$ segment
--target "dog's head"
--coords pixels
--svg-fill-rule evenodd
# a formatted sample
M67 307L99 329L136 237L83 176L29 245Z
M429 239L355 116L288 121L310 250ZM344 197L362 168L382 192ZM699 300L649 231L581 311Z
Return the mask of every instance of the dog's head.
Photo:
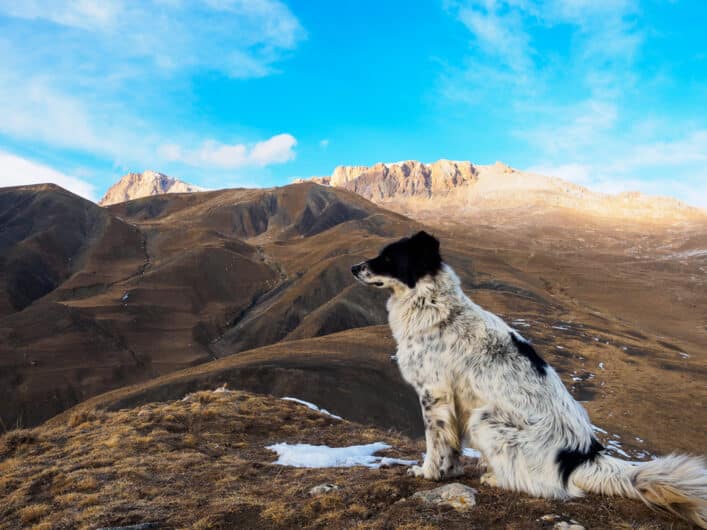
M434 276L440 269L442 265L442 260L439 250L439 241L434 237L422 231L409 238L404 238L385 247L378 256L353 266L351 270L356 279L362 283L380 288L394 288L404 286L412 290L420 279L428 275Z

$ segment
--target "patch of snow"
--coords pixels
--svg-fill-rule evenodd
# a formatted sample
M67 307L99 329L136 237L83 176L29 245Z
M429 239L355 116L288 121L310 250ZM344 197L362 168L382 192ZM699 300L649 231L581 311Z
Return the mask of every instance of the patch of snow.
M616 453L626 458L631 458L630 455L623 450L620 443L615 440L610 440L606 443L608 451Z
M600 432L604 434L608 434L607 431L595 425L592 425L592 429L595 431Z
M670 257L681 259L679 258L685 258L696 257L707 256L707 249L695 249L693 250L685 251L673 254Z
M557 345L556 348L559 349L565 349L563 346Z
M689 354L683 352L679 352L679 356L684 359L688 359L690 357Z
M553 329L562 330L567 330L571 329L567 326L563 325L553 325L552 327Z
M463 449L463 455L467 457L474 458L481 458L481 454L478 450L471 448L466 447L464 448Z
M335 419L342 420L343 418L328 411L328 410L321 408L314 404L297 398L291 397L283 397L282 400L295 402L303 405L315 411L319 412L323 414L331 417Z
M222 385L224 386L219 387L212 392L215 393L227 393L231 392L231 391L227 389L227 384Z
M121 300L123 302L127 302L129 298L129 294L130 293L126 292L122 295Z
M418 461L375 456L376 452L391 448L388 444L381 442L369 444L335 448L324 445L296 444L280 443L267 446L268 449L278 453L278 459L275 464L294 467L307 468L318 468L364 466L371 468L377 468L381 466L398 465L413 465Z
M604 362L600 362L598 365L598 366L601 370L605 370L605 364Z

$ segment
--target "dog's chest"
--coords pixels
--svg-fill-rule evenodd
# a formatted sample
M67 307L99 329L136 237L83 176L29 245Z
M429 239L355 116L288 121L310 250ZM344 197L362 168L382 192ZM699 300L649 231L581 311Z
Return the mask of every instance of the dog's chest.
M436 331L428 333L420 333L398 338L397 358L402 377L415 387L420 388L434 382L444 379L448 362L447 348L441 333Z

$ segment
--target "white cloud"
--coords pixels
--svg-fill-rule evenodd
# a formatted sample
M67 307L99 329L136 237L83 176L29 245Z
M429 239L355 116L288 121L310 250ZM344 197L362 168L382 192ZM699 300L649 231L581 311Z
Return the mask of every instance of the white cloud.
M495 3L485 9L467 7L461 8L458 13L458 18L470 31L475 38L477 43L485 53L499 58L514 71L522 72L530 68L532 61L530 57L532 50L529 45L529 36L524 30L520 17L515 13L498 14L495 10Z
M189 99L189 79L198 72L215 72L238 79L263 77L277 72L278 64L288 57L306 35L299 21L285 4L277 0L200 0L194 3L175 0L147 0L140 2L117 0L22 0L0 0L0 14L3 29L0 38L0 135L49 148L76 151L108 159L117 167L158 167L166 160L158 158L159 146L175 143L174 128L161 117ZM272 160L286 162L293 154L281 145L267 144L246 155L248 163L267 165ZM238 157L238 149L219 149L220 144L215 140L213 145L204 145L205 152L229 168Z
M119 62L148 60L151 66L164 70L179 70L197 68L220 71L237 78L262 76L272 73L274 64L306 36L299 22L286 5L277 0L204 0L200 2L185 2L150 0L135 2L116 0L83 0L73 1L51 0L0 0L0 14L29 22L39 20L53 23L56 27L42 30L48 35L31 34L30 46L43 45L47 37L62 38L58 51L70 46L78 67L103 64L109 69ZM59 60L68 67L72 57L57 53Z
M521 128L514 134L547 153L561 153L576 152L590 146L614 127L617 121L618 115L617 105L611 102L593 99L564 106L550 106L540 111L544 119L538 120L541 125L530 128Z
M0 70L0 114L3 118L0 122L0 133L16 138L58 147L82 150L95 155L109 156L118 161L123 159L136 160L148 154L144 146L149 135L143 121L136 117L130 120L130 126L123 127L116 118L110 119L110 108L102 103L91 107L85 100L55 90L49 86L45 80L39 78L20 80L14 72Z
M328 146L330 142L329 139L324 139L320 140L319 144L321 148L326 149Z
M707 129L701 129L690 133L684 137L671 141L657 141L646 144L639 144L631 147L625 156L614 163L615 169L625 171L648 166L659 166L682 165L707 162Z
M96 196L94 186L87 182L76 177L67 175L48 166L15 155L4 151L0 151L0 187L14 186L47 183L54 183L74 193L90 200L95 200Z
M551 144L538 154L546 157L545 161L530 167L529 171L541 174L555 176L584 185L596 191L607 193L618 193L626 191L640 191L646 194L672 196L692 205L707 207L707 175L704 170L707 159L707 129L699 129L669 141L648 141L633 143L633 138L623 138L606 131L588 137L584 150L557 152Z
M591 172L592 170L591 166L584 164L571 163L557 166L547 165L538 165L527 168L527 171L541 175L557 177L577 183L585 185L590 183Z
M294 149L297 143L296 139L290 134L278 134L266 140L250 145L241 143L229 145L210 140L203 142L200 148L193 150L187 149L175 144L166 144L160 147L160 154L167 160L179 162L193 166L199 166L223 168L229 169L249 166L262 167L269 165L284 163L294 159L296 155Z
M122 9L122 2L104 0L100 1L90 0L78 0L71 2L66 2L59 0L24 0L20 2L12 0L0 0L0 10L9 16L31 20L42 19L61 25L91 30L105 27L114 21Z
M450 100L478 104L483 97L527 98L528 92L533 95L558 82L574 87L583 85L593 99L614 96L635 82L631 67L636 53L643 41L643 34L632 24L631 17L638 11L635 1L544 0L448 0L447 8L469 31L473 40L461 65L447 66L441 76L441 92ZM569 35L566 42L558 45L557 28Z

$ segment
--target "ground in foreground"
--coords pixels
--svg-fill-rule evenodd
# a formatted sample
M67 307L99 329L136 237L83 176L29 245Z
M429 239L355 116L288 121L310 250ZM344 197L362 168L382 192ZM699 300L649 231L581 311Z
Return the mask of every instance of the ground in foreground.
M424 447L398 433L367 427L319 413L298 403L237 391L200 391L178 401L149 403L136 408L113 412L79 409L62 425L50 424L27 430L14 431L0 438L0 528L91 528L155 522L158 528L500 528L528 529L552 527L540 518L553 513L579 522L587 528L681 528L685 526L634 501L594 496L568 502L541 500L480 485L476 461L468 458L465 477L457 481L478 489L477 506L464 513L451 508L423 505L411 497L415 492L435 488L439 484L408 477L403 466L372 468L362 467L305 469L275 465L276 455L265 447L278 442L321 444L335 447L384 441L392 447L381 455L418 460ZM341 489L311 497L308 490L324 482L337 484Z

